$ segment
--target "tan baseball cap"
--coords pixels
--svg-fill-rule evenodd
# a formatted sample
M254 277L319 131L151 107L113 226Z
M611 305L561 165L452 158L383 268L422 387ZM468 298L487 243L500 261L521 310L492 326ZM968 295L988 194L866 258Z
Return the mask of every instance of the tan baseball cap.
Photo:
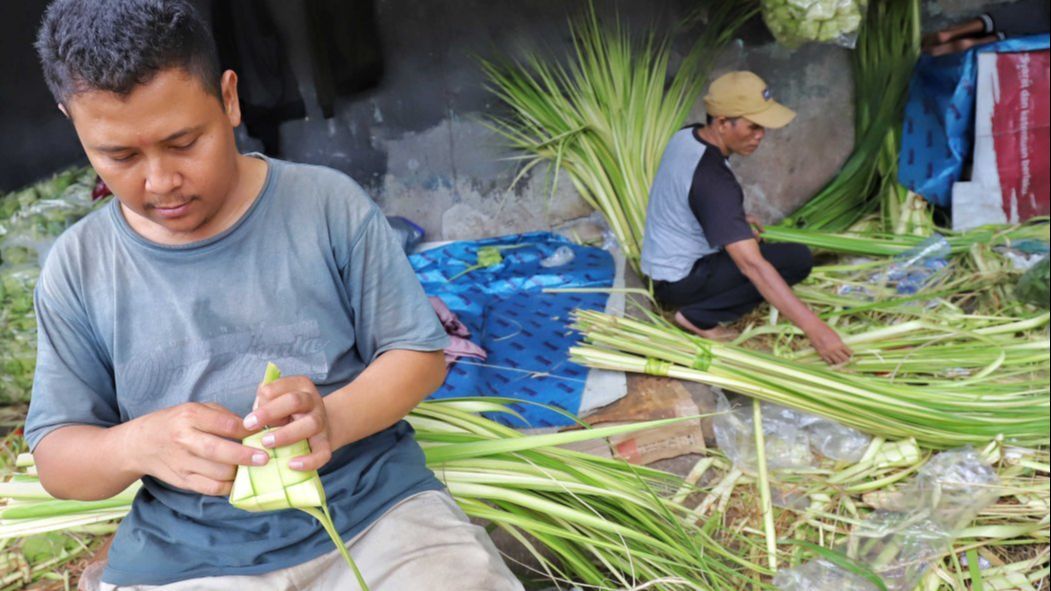
M796 113L772 99L766 83L757 75L749 71L733 71L719 77L710 84L708 93L704 99L708 115L714 116L735 117L743 117L763 127L775 129L783 127L793 120Z

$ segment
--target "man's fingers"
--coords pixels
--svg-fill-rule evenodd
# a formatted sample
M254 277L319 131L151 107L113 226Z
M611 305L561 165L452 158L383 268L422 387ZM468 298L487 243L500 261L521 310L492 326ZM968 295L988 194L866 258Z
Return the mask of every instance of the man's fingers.
M839 366L845 365L852 358L848 348L842 347L843 348L838 348L829 354L829 361L830 365Z
M227 438L239 440L244 438L251 434L250 430L244 429L241 418L216 403L207 403L205 404L188 406L184 412L188 413L191 425L197 430Z
M304 471L316 470L328 463L332 456L330 444L326 433L320 433L308 439L311 447L311 453L305 456L300 456L292 459L289 464L292 469Z
M824 360L826 364L833 368L838 368L843 365L844 361L841 357L833 354L829 354Z
M976 46L994 42L999 39L995 34L978 38L966 38L953 40L929 46L924 50L933 57L937 57L945 55L964 51Z
M985 23L980 19L975 18L942 30L937 32L935 35L936 42L940 44L945 43L966 36L984 33L985 29Z
M215 496L228 496L232 488L232 481L220 480L213 479L199 474L190 474L185 479L183 483L179 486L204 495Z
M852 351L844 344L841 343L837 346L825 348L818 351L820 357L830 366L838 366L846 364L852 357Z
M269 448L282 447L298 441L310 439L312 444L312 438L323 432L325 427L315 413L298 417L288 424L267 434L263 439L263 445Z
M243 420L243 427L255 430L264 425L276 426L288 423L288 419L294 415L308 413L314 406L313 396L308 392L300 391L284 392L279 396L268 401L262 400L259 406Z
M989 35L981 38L967 38L958 40L953 43L954 51L961 52L976 46L982 45L994 42L999 40L996 35Z
M267 463L269 457L266 451L246 446L236 442L199 432L191 436L193 441L187 442L187 446L195 456L204 460L229 465L263 465Z
M268 384L260 385L257 390L257 397L260 406L272 401L290 392L305 391L310 391L316 388L310 380L303 376L288 376L274 381Z
M218 462L198 457L194 457L189 460L185 466L185 469L188 474L195 474L211 480L225 482L232 482L236 474L237 466Z

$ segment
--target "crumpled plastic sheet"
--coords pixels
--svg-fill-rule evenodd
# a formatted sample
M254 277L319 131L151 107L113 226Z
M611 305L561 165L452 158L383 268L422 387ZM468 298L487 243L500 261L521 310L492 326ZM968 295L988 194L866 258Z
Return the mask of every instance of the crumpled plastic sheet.
M778 571L773 580L774 585L782 591L878 591L877 586L865 578L841 568L831 562L821 559L809 561L797 567Z
M895 289L898 294L905 295L914 294L931 286L944 276L952 248L944 236L935 233L916 246L894 257L890 265L883 271L870 277L870 283L882 285Z
M833 460L855 462L859 460L871 441L870 436L832 420L768 402L761 403L767 465L770 470L813 467L817 464L814 452ZM713 417L713 424L718 446L738 468L745 472L754 473L756 469L753 411L750 403L734 407L721 391L716 391L718 414Z
M763 430L767 465L770 470L810 467L814 465L814 460L805 431L798 427L798 418L793 410L763 402ZM734 408L722 392L717 392L717 413L713 418L713 425L718 446L739 470L749 473L756 473L756 459L755 436L752 405L748 404Z
M905 489L905 497L918 500L917 511L929 511L932 520L945 530L953 531L967 526L983 508L995 501L998 495L996 488L999 478L993 469L982 461L977 451L968 447L941 452L928 461Z
M848 557L871 568L883 581L889 591L911 591L919 582L931 562L948 549L957 532L972 522L981 510L996 500L999 479L994 470L983 462L975 450L968 447L941 452L929 460L900 490L904 504L899 511L877 511L856 527L847 541L844 550ZM862 578L864 584L854 582L849 578L854 575L836 564L817 558L794 568L780 571L774 581L781 591L810 590L865 591L875 588Z

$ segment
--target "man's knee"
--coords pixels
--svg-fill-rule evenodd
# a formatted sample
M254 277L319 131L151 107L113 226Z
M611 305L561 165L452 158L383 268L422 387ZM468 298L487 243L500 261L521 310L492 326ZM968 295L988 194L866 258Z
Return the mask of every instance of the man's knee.
M814 264L813 256L809 248L805 245L792 243L780 243L768 245L769 252L764 254L768 261L770 261L786 281L790 284L794 284L800 282L809 276Z
M804 279L809 275L813 268L814 264L813 254L807 246L800 244L793 244L797 252L793 254L794 260L798 260L798 267L801 273L800 280Z

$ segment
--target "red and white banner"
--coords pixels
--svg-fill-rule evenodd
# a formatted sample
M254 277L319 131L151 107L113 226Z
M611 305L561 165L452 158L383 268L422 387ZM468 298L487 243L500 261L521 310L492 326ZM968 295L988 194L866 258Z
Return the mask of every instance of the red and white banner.
M1051 80L1051 53L1047 50L1013 53L986 53L978 55L978 77L975 116L975 145L971 183L957 183L954 189L953 215L955 228L964 228L989 223L1014 223L1051 212Z

